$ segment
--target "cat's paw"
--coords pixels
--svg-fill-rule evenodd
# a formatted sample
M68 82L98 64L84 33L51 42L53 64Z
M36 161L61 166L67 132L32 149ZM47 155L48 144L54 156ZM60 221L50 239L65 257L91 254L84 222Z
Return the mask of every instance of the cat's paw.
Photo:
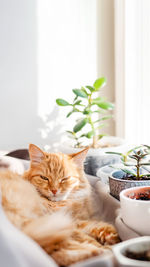
M99 243L100 242L103 245L113 245L121 241L120 240L120 239L118 234L115 229L112 225L106 225L102 226L93 228L91 233L93 237L95 237Z

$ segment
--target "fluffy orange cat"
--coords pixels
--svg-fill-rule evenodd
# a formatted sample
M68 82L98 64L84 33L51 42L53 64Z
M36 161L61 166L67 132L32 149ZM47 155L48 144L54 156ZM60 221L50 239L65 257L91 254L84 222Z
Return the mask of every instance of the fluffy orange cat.
M119 237L114 227L107 223L91 219L92 212L91 205L91 187L84 173L83 166L83 162L87 154L88 148L78 153L68 155L60 153L46 153L36 146L31 144L29 147L30 158L31 162L29 170L24 173L23 177L8 171L1 171L0 176L0 183L2 194L2 204L5 212L10 221L17 227L23 231L36 241L46 252L52 256L59 265L67 266L78 261L97 255L102 254L105 248L118 242L119 242Z

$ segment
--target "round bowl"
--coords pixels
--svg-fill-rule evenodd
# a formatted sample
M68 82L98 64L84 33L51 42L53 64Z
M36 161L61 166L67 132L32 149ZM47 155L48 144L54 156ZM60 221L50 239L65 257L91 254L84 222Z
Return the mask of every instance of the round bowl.
M126 252L127 250L134 253L140 253L150 249L150 237L148 236L143 236L145 237L140 237L128 240L120 243L116 245L114 245L112 249L116 259L119 264L119 266L126 267L149 267L150 265L150 261L143 261L139 260L131 259L126 256Z
M142 194L149 192L150 194L150 186L143 186L141 187L134 187L124 190L120 193L120 194L121 216L125 224L141 235L150 235L150 200L146 200L134 199L137 195Z

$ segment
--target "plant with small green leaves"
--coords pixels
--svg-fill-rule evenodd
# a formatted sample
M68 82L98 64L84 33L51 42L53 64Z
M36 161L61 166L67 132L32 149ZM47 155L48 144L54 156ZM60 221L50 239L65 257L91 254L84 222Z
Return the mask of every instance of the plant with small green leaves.
M150 154L150 146L148 145L143 144L143 145L141 146L146 147L147 153Z
M113 152L109 151L104 153L109 154L119 155L121 158L121 160L124 164L125 163L128 161L128 156L135 150L141 147L142 146L137 146L124 153L117 152Z
M92 139L92 142L91 147L95 148L98 147L98 142L105 134L100 134L99 130L105 126L106 125L102 122L109 119L113 116L111 115L106 115L109 111L114 109L114 104L111 103L107 101L104 97L99 97L101 96L95 97L95 96L106 83L106 79L104 77L97 79L92 86L88 85L84 87L81 87L81 89L74 89L72 90L74 95L75 95L73 100L71 103L65 100L60 98L56 99L56 101L57 105L65 107L67 106L72 108L66 116L67 118L71 116L71 115L75 113L79 113L80 117L76 121L75 126L74 124L73 130L67 131L70 135L70 137L74 139L76 143L75 146L78 147L82 146L82 142L83 138ZM96 119L95 120L95 115L93 114L97 114L100 116ZM88 131L84 131L86 125L89 129Z
M131 163L124 162L124 165L127 166L133 166L137 169L136 170L135 172L131 171L130 170L125 168L121 168L121 170L125 172L126 174L130 175L129 178L135 177L136 180L149 179L150 177L150 173L140 174L140 171L141 167L146 166L150 166L150 162L142 162L143 159L148 155L149 155L148 151L147 150L143 150L142 149L138 150L134 150L132 154L129 155L129 157L135 160L135 164Z

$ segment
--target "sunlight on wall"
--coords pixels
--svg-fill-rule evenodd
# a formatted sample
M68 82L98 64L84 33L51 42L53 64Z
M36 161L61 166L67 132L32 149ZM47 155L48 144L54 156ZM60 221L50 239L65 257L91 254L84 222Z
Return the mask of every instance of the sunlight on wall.
M38 113L41 117L45 117L45 115L50 114L50 123L51 131L55 124L60 125L65 118L66 110L65 108L60 109L61 115L57 113L59 109L55 103L56 98L65 98L68 100L72 99L72 88L78 88L83 85L92 83L97 76L96 67L97 69L96 54L96 0L92 1L90 0L54 0L39 0L38 3ZM48 134L43 131L43 135ZM56 118L58 114L60 118ZM67 122L70 124L71 120Z

